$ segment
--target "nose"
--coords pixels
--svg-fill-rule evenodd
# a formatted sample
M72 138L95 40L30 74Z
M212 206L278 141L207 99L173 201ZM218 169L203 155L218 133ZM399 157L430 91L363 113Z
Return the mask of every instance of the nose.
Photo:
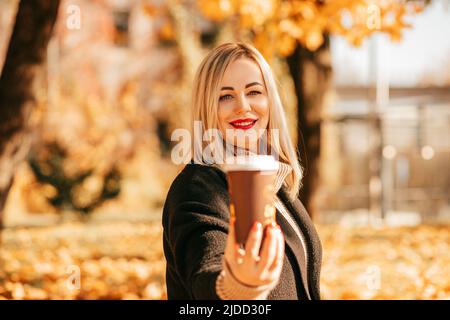
M246 95L239 95L237 101L237 103L234 110L236 114L246 113L246 112L251 110L251 107L245 96Z

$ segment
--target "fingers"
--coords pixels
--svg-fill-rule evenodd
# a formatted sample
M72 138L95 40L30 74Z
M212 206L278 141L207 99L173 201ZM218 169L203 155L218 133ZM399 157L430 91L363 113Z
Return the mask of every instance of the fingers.
M267 236L264 241L262 250L261 257L258 268L258 272L260 273L262 278L267 277L270 268L276 256L277 252L277 240L281 235L281 231L278 227L270 226L266 229L267 231Z
M283 263L285 250L285 244L284 237L280 232L280 236L278 237L277 246L277 253L275 258L272 264L269 269L270 274L271 273L277 273L281 271Z
M225 260L232 272L240 281L249 285L256 286L268 283L278 279L281 273L284 256L284 238L278 225L274 224L265 228L259 223L255 223L248 236L245 246L245 250L236 243L235 236L235 219L230 219L229 229L226 248L225 249ZM263 236L263 232L267 232L264 241L262 240Z
M259 253L261 245L262 235L262 225L260 222L256 222L253 226L248 236L245 246L245 250L246 254L244 259L249 261L256 262L255 263L259 261Z

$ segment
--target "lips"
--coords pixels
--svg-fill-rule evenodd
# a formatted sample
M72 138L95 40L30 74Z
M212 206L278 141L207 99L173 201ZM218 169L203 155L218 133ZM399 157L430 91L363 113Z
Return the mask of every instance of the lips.
M254 126L258 119L246 118L244 119L238 119L230 122L231 125L236 129L241 129L246 130L251 128Z

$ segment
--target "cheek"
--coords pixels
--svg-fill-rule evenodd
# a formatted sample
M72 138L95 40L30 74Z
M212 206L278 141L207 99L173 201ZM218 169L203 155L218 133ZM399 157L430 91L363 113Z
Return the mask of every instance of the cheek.
M224 128L227 128L227 119L229 119L231 110L232 109L223 104L220 104L218 107L218 118L220 127L219 129L223 131Z
M266 127L268 123L269 113L269 104L267 99L265 98L266 99L261 99L261 100L254 104L254 109L258 115L258 116L260 119L260 126L265 128Z

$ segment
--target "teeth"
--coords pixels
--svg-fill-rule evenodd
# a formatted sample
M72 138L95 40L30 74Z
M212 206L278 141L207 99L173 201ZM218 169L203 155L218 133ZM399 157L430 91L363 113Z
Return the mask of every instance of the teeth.
M241 122L239 123L235 123L232 125L239 126L246 126L251 124L254 122Z

